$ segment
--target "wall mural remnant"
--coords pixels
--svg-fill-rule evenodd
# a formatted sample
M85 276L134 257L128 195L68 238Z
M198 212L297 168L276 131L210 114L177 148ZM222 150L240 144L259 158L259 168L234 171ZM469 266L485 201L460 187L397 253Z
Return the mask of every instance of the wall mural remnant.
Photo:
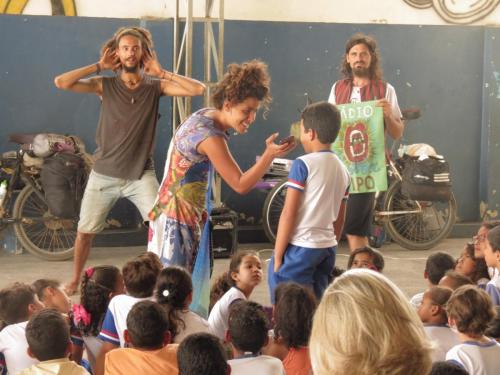
M417 9L424 9L433 7L440 17L447 22L457 24L469 24L480 20L488 15L497 7L500 2L500 0L403 0L404 2Z
M52 15L76 16L77 14L75 3L75 0L50 0L51 7L52 11ZM26 6L30 0L0 0L0 14L15 14L19 15L22 14Z

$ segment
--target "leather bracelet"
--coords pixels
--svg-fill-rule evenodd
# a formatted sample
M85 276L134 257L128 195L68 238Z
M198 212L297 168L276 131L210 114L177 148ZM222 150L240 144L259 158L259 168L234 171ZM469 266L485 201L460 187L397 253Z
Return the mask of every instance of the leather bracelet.
M96 68L95 76L96 75L100 75L101 71L100 63L99 62L95 64Z

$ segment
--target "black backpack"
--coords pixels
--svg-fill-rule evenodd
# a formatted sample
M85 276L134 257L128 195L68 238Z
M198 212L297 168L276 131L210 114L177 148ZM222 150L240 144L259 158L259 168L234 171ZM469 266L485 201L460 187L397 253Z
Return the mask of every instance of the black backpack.
M449 201L452 192L451 188L450 171L448 162L441 157L436 157L430 156L422 160L417 157L413 157L407 155L403 156L402 191L403 194L413 200L426 201Z
M85 164L83 159L78 155L70 153L60 152L44 159L44 163L41 172L41 180L45 195L46 200L50 213L55 216L66 219L74 218L78 217L81 202L85 186L86 180Z

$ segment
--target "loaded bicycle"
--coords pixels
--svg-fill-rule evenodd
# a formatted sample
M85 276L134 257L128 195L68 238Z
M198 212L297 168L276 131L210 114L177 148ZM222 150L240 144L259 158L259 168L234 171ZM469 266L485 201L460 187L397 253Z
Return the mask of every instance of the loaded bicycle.
M427 196L420 194L413 195L403 188L404 182L403 176L415 159L407 156L393 160L392 155L399 145L399 142L394 142L387 158L387 167L389 183L388 191L376 193L374 216L374 225L383 227L386 234L394 241L403 247L410 250L423 250L431 248L448 236L456 220L456 201L451 189L441 196ZM284 205L286 194L286 177L291 161L284 159L279 159L259 187L270 189L266 197L262 213L263 228L270 242L275 242L279 219ZM403 111L403 118L406 122L420 117L420 112L415 109Z

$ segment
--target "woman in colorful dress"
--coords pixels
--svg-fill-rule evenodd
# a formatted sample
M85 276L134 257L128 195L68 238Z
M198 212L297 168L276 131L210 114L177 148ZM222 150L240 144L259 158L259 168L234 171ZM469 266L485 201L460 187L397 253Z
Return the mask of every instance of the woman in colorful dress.
M150 226L148 244L148 250L156 253L165 265L179 265L192 272L196 258L203 228L209 215L207 194L210 190L211 174L214 169L231 188L240 194L249 192L267 170L273 159L284 155L294 147L293 142L280 145L273 143L279 133L272 134L266 141L266 146L262 155L254 165L245 172L241 171L228 149L228 133L231 129L239 134L245 133L256 118L256 113L261 105L266 109L271 101L270 88L270 77L265 63L257 60L253 60L240 64L230 64L222 80L218 83L212 96L214 108L204 108L194 113L181 124L173 137L169 148L164 175L155 205L150 214Z

